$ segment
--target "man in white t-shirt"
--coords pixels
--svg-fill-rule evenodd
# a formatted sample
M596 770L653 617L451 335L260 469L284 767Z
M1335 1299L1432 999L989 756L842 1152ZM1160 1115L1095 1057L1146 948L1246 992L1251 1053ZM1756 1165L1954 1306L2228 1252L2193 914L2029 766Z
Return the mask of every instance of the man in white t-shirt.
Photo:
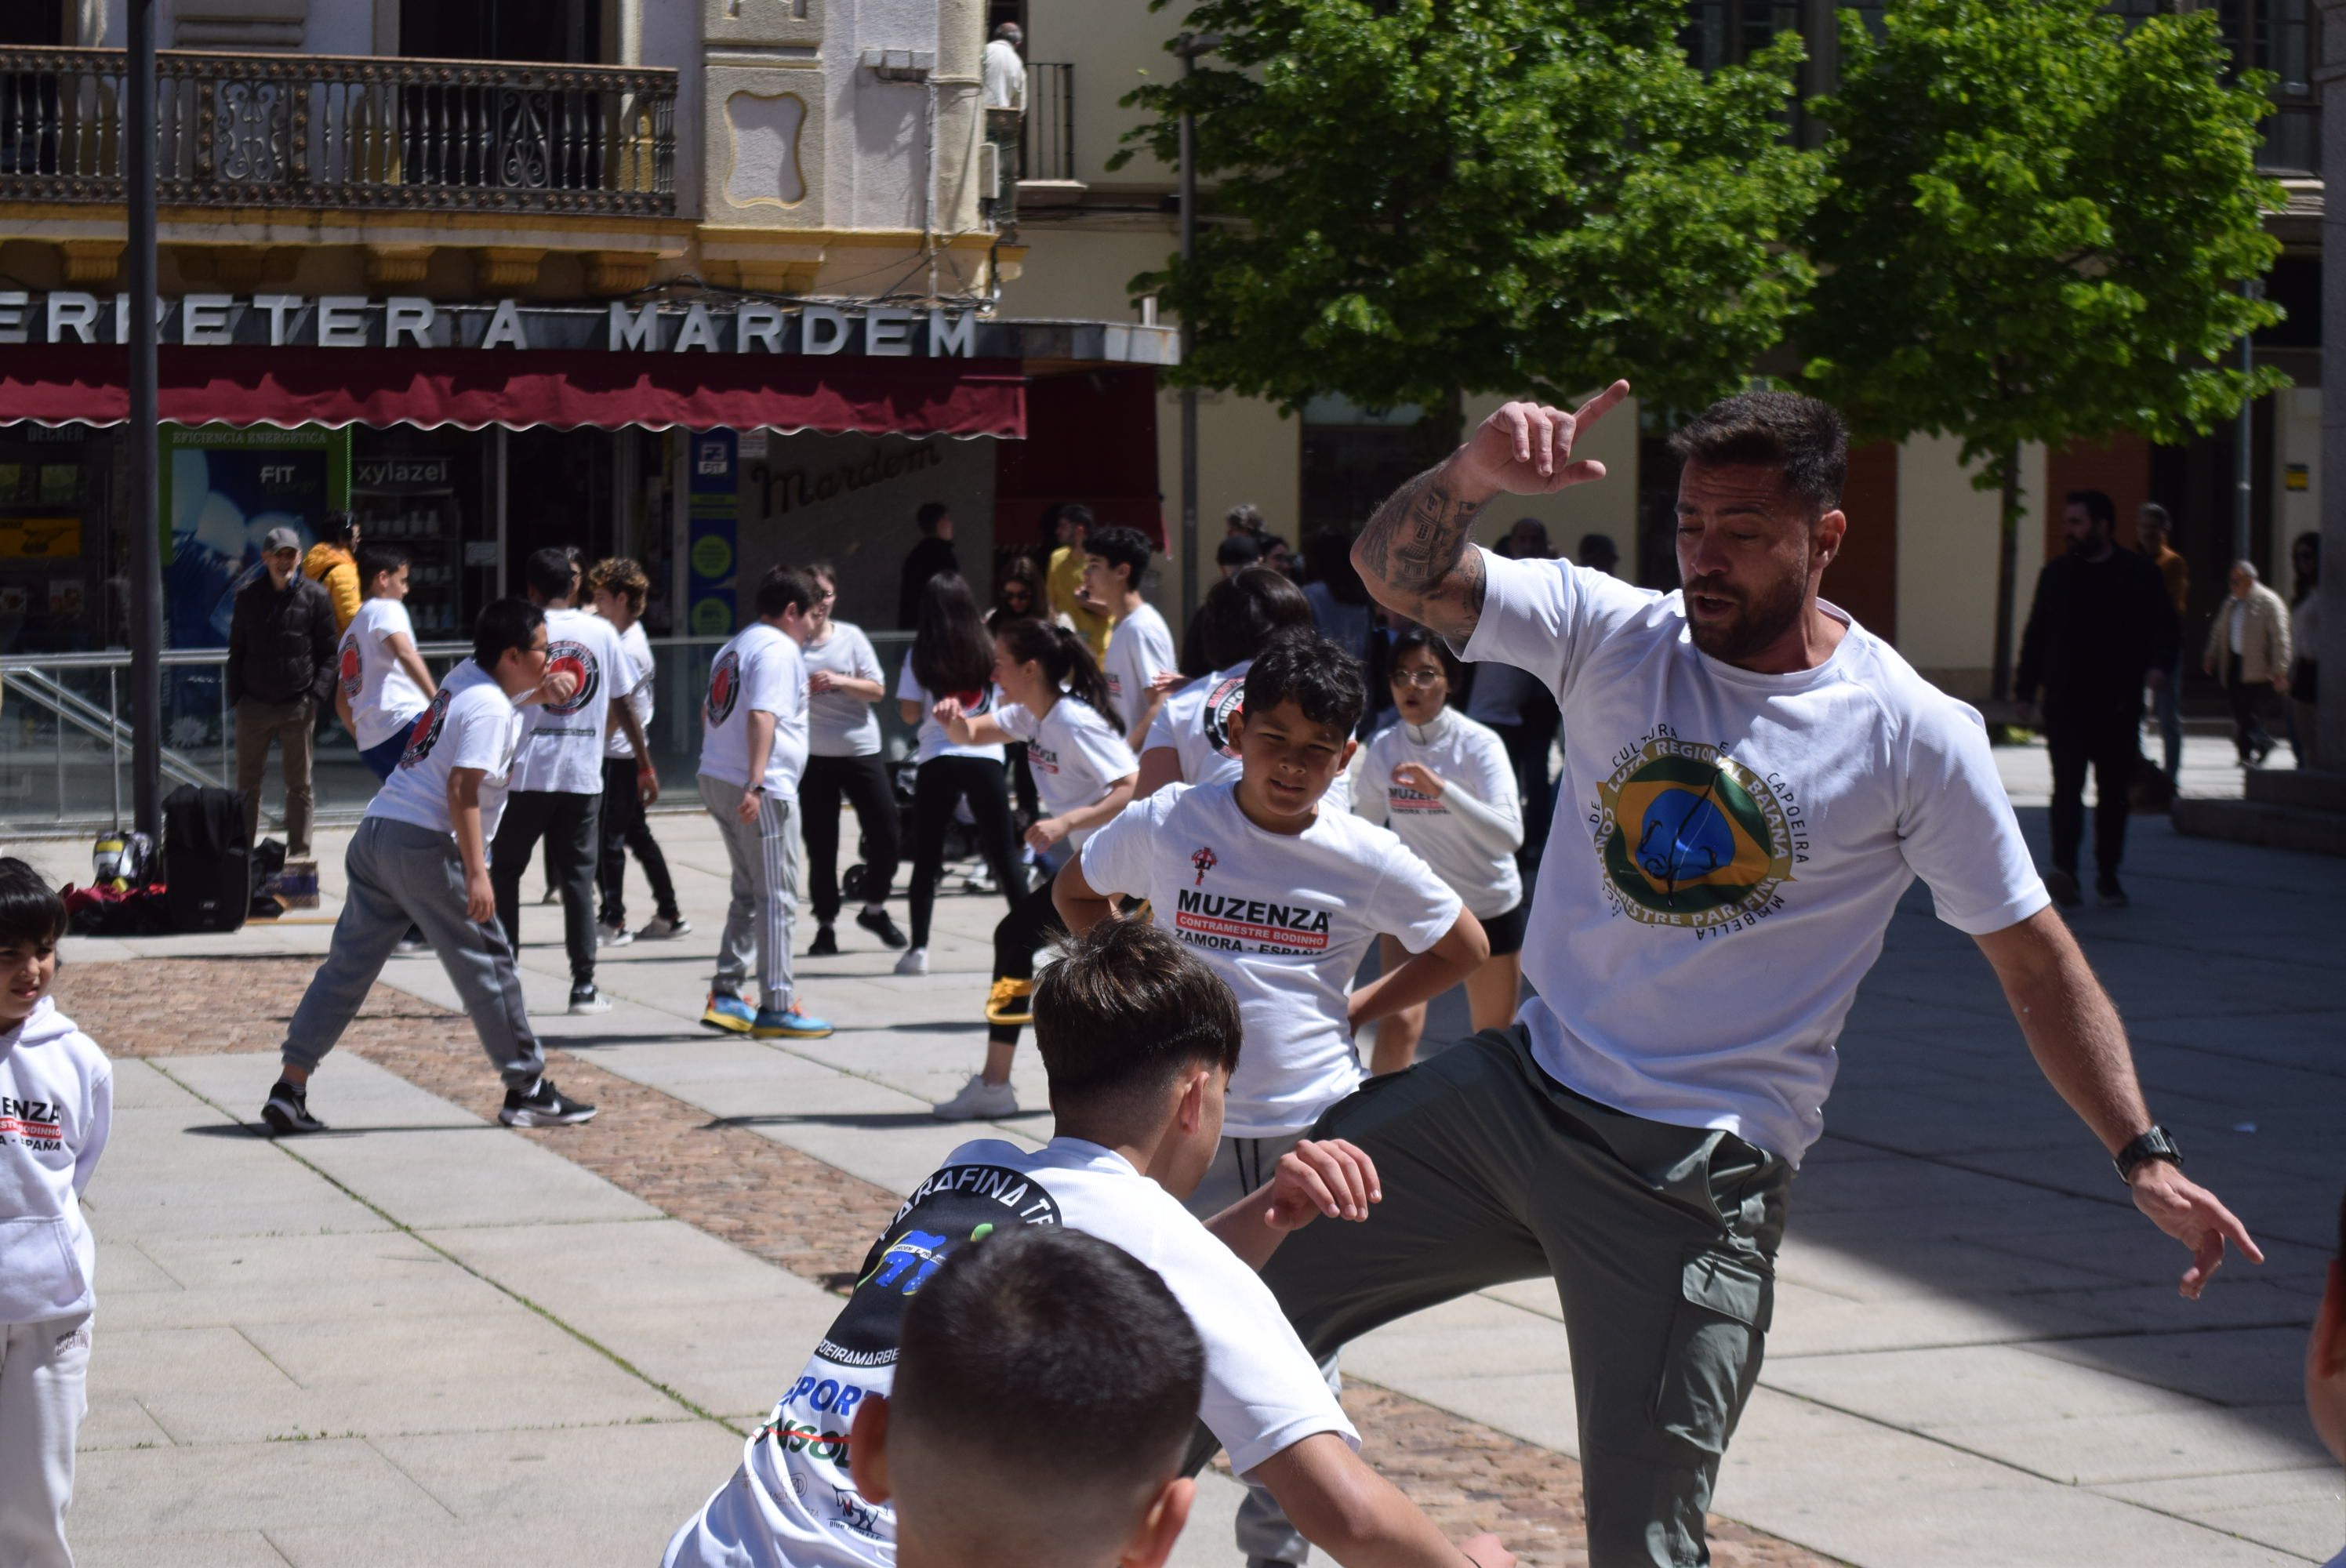
M1086 539L1082 582L1086 599L1108 606L1117 618L1101 666L1127 746L1137 755L1168 689L1180 683L1173 638L1162 616L1140 591L1154 551L1150 542L1136 529L1116 526L1092 532Z
M1939 917L1974 938L1998 975L2039 1066L2114 1156L2138 1207L2195 1252L2180 1288L2195 1298L2231 1242L2259 1257L2240 1223L2184 1175L2172 1140L2153 1123L2135 1078L2122 1024L2034 871L1977 714L1925 684L1892 649L1817 595L1850 524L1839 507L1847 438L1831 408L1786 393L1749 394L1716 404L1673 438L1684 462L1677 510L1681 591L1663 596L1562 562L1504 560L1467 544L1474 515L1498 494L1543 494L1603 476L1602 464L1569 457L1573 438L1628 392L1617 382L1576 413L1513 402L1379 510L1356 545L1355 560L1381 602L1462 644L1464 656L1525 667L1556 694L1568 742L1554 827L1529 914L1524 968L1537 992L1510 1029L1480 1034L1334 1108L1312 1132L1359 1143L1391 1177L1369 1247L1309 1231L1276 1257L1266 1277L1314 1353L1433 1302L1511 1279L1554 1275L1576 1356L1590 1557L1598 1567L1702 1561L1702 1520L1726 1444L1759 1371L1791 1171L1820 1132L1841 1023L1902 894L1918 874L1930 883Z
M362 758L381 781L388 779L403 751L408 728L438 689L416 647L412 622L403 603L409 590L409 556L398 545L362 543L356 566L363 600L342 635L338 654L336 706L342 721L352 734Z
M719 827L731 865L730 898L713 983L701 1021L708 1027L764 1038L821 1038L833 1033L832 1025L806 1013L794 993L791 965L801 832L797 793L809 747L809 691L801 651L821 592L811 575L780 565L769 570L755 592L759 619L725 645L711 663L698 782L705 808ZM755 1009L740 994L754 959L760 991Z
M519 950L519 885L543 839L547 842L564 912L566 945L573 979L566 1010L576 1016L607 1013L612 1004L594 985L597 943L596 879L607 738L615 726L626 736L640 771L650 764L642 728L626 697L634 673L613 625L569 603L579 579L566 551L551 547L535 552L525 564L530 600L546 612L550 667L573 674L578 684L569 698L536 707L528 717L515 765L508 809L493 845L492 868L499 919L510 942Z
M413 721L399 764L372 801L346 853L348 891L326 955L297 1008L282 1046L282 1071L261 1112L263 1123L278 1136L325 1130L306 1106L306 1088L312 1072L350 1025L398 942L413 926L420 926L437 953L491 1062L507 1085L500 1121L519 1127L574 1124L592 1118L596 1107L568 1100L543 1075L544 1054L528 1023L511 947L496 919L489 860L520 738L522 708L575 697L576 674L550 665L543 612L524 601L505 598L484 608L475 628L473 657L456 667Z
M1308 1145L1288 1154L1260 1188L1205 1227L1180 1206L1214 1156L1230 1067L1240 1059L1239 1004L1228 988L1161 932L1111 920L1045 972L1034 998L1036 1044L1049 1073L1056 1136L1042 1148L990 1138L962 1145L909 1198L867 1254L854 1290L800 1376L748 1442L737 1471L671 1539L665 1568L892 1568L900 1552L897 1511L859 1491L864 1402L891 1396L907 1300L954 1263L955 1250L995 1229L1062 1225L1117 1245L1163 1278L1205 1348L1200 1420L1229 1454L1233 1470L1270 1488L1310 1537L1341 1563L1394 1568L1505 1568L1514 1559L1488 1535L1453 1547L1416 1508L1358 1459L1356 1432L1254 1272L1290 1234L1325 1216L1375 1226L1376 1172L1345 1145ZM1053 1517L1056 1451L1025 1451L1028 1529Z

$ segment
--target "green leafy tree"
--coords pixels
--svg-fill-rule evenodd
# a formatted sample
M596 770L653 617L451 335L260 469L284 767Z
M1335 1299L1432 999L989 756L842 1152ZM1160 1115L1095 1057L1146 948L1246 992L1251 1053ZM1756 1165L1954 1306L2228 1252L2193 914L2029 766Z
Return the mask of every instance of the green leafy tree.
M1298 406L1315 392L1336 392L1373 408L1413 402L1444 410L1459 390L1530 392L1556 400L1626 373L1649 399L1696 405L1739 383L1781 334L1811 278L1807 261L1786 244L1812 204L1821 160L1782 136L1800 47L1789 36L1743 66L1703 76L1678 48L1679 0L1204 0L1188 9L1185 29L1220 36L1191 78L1143 86L1126 99L1157 117L1126 138L1174 163L1180 112L1194 111L1199 178L1215 181L1192 264L1141 275L1132 290L1159 293L1196 333L1184 379Z
M2261 223L2282 196L2256 172L2257 121L2270 110L2266 82L2254 74L2230 85L2213 9L2125 24L2092 0L1889 0L1878 37L1844 12L1840 89L1810 107L1831 130L1831 173L1808 244L1820 275L1800 337L1812 352L1802 378L1809 389L1842 407L1860 435L1900 440L1920 432L1957 436L1978 488L2001 492L2002 511L1994 669L1994 696L2008 695L2023 443L2096 441L2120 430L2170 443L2237 413L2242 401L2288 383L2270 368L2248 375L2223 361L2240 335L2281 315L2239 286L2262 275L2280 249Z

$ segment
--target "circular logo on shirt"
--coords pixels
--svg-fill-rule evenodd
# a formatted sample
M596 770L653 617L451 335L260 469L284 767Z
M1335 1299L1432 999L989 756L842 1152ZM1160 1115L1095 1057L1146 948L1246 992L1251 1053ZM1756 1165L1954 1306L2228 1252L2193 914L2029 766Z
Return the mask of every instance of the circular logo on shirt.
M575 714L585 708L599 693L599 666L595 655L586 644L567 638L549 643L547 650L547 674L568 673L577 684L571 697L561 703L547 701L544 706L546 713L561 716Z
M1243 674L1225 677L1216 683L1207 696L1202 713L1202 723L1209 744L1222 756L1234 759L1239 755L1229 740L1228 719L1242 710L1246 678Z
M944 1166L911 1196L869 1256L847 1303L818 1347L816 1354L845 1367L893 1365L905 1305L947 1260L954 1249L1005 1226L1061 1224L1061 1213L1053 1196L1029 1175L1003 1166L970 1165Z
M362 661L356 632L346 635L340 647L338 658L338 678L344 696L352 702L358 701L363 684Z
M1759 776L1712 745L1658 738L1647 742L1600 785L1597 849L1608 884L1618 895L1623 911L1644 923L1702 930L1721 926L1770 909L1781 885L1791 879L1792 840L1783 806Z
M712 666L709 687L704 707L706 722L711 728L721 725L733 710L739 697L740 680L740 660L737 650L729 647L720 654Z
M976 717L990 713L994 708L994 688L990 686L982 688L948 694L957 700L964 716Z
M428 758L439 740L450 702L450 690L444 686L414 722L398 765L403 769L414 767Z

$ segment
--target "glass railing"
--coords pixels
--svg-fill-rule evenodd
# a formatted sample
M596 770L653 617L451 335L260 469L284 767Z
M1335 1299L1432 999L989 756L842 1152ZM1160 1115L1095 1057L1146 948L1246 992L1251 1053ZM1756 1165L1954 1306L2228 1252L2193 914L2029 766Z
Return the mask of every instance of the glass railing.
M129 824L132 815L129 654L116 652L0 657L0 834L91 830ZM235 723L225 698L225 650L169 651L162 658L164 790L181 783L233 785L236 776ZM701 704L711 661L726 639L719 637L651 638L656 658L654 717L648 733L666 805L695 805ZM313 785L319 820L349 822L362 814L378 786L347 731L330 714L321 722L315 748ZM910 756L913 737L892 695L875 705L891 757ZM271 756L262 785L264 834L277 831L282 807L281 759ZM911 638L909 633L871 632L890 692ZM467 655L469 644L424 643L419 649L437 677Z

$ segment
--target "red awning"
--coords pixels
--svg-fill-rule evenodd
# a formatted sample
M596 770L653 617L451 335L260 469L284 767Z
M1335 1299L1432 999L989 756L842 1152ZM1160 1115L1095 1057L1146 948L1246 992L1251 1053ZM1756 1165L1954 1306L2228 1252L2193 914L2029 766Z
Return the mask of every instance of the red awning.
M483 427L766 429L777 431L1023 437L1026 428L1025 376L1016 361L783 357L733 353L168 346L158 350L159 417L179 424ZM0 349L0 423L116 424L128 419L127 354L116 347L24 344Z

